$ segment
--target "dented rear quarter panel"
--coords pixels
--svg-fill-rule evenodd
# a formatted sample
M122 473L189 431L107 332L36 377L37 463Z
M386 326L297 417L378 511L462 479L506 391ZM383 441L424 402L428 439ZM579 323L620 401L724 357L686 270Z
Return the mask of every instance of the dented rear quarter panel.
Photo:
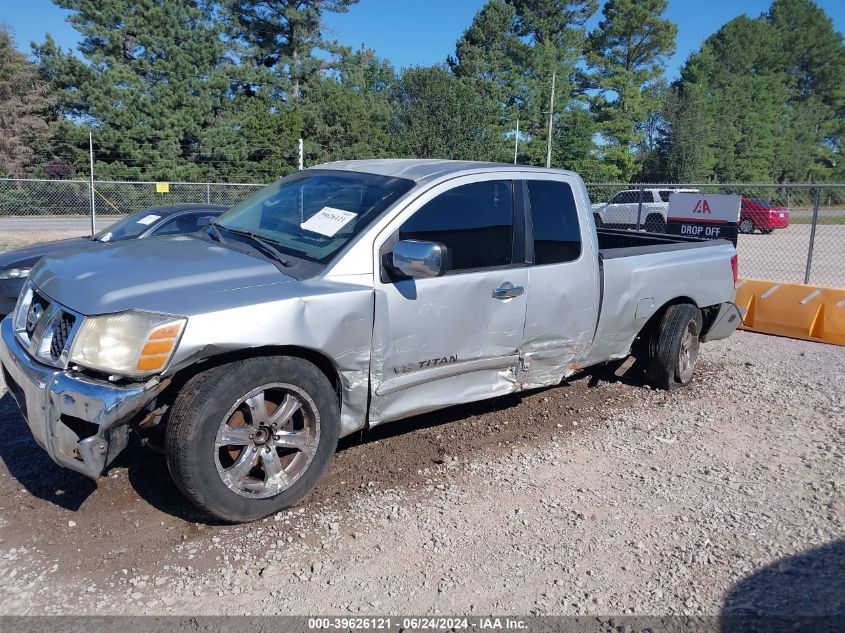
M603 260L604 289L602 305L595 337L590 351L583 364L587 366L613 359L623 358L628 355L635 338L651 316L667 304L679 299L690 300L700 308L719 304L732 300L734 289L730 260L735 251L729 243L710 243L703 248L640 254Z

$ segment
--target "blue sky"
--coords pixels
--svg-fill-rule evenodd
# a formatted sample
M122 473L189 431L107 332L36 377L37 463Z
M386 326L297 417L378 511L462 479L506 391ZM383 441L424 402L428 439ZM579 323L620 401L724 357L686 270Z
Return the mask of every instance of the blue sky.
M362 43L375 50L378 55L389 59L397 66L424 65L442 62L453 50L456 41L485 0L360 0L348 13L329 15L326 20L336 40L356 48ZM754 17L765 12L770 4L770 0L670 0L666 16L678 25L677 51L668 63L668 77L674 78L687 56L701 45L702 41L730 19L744 13ZM58 7L50 0L27 0L23 2L0 0L0 21L8 23L16 33L19 49L29 52L29 41L42 41L46 32L50 32L63 48L74 47L78 40L77 33L65 21L68 12ZM845 31L845 0L816 0L832 18L836 29L841 32ZM590 26L594 26L599 20L598 14L592 20Z

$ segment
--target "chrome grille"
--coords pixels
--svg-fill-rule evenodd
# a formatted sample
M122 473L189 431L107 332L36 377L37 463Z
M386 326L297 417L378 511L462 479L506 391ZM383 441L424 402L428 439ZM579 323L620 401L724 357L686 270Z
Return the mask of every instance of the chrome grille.
M71 344L77 329L82 320L82 316L67 308L53 301L29 282L22 293L17 306L14 319L16 334L31 355L41 362L59 368L66 367Z
M72 328L75 322L75 316L63 311L58 319L50 345L50 356L53 361L58 361L66 347Z

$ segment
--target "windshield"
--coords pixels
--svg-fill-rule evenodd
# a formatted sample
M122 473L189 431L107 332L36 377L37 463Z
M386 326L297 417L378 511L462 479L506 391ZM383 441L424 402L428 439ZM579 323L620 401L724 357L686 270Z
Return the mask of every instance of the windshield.
M94 239L103 242L113 242L134 239L147 230L155 223L161 219L162 215L155 213L154 209L140 211L131 215L111 225L94 236Z
M321 263L325 263L396 200L414 186L411 180L351 172L329 171L310 171L294 174L264 188L234 207L215 222L216 226L233 231L249 232L270 242L283 253Z

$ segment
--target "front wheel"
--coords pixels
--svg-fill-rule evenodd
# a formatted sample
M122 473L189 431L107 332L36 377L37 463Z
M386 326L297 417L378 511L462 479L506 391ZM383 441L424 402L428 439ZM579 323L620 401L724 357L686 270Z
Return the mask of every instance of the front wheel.
M753 221L749 218L745 218L740 221L739 225L739 229L741 233L746 234L753 234L755 227Z
M192 502L209 515L230 522L246 522L261 518L297 503L314 487L335 452L339 433L339 408L335 392L326 376L313 364L295 357L259 357L223 365L199 374L187 382L174 403L168 422L165 445L168 467L178 487Z
M657 328L653 331L649 343L648 366L648 377L654 386L665 389L672 389L690 384L698 357L703 322L700 310L696 306L686 303L668 306Z

